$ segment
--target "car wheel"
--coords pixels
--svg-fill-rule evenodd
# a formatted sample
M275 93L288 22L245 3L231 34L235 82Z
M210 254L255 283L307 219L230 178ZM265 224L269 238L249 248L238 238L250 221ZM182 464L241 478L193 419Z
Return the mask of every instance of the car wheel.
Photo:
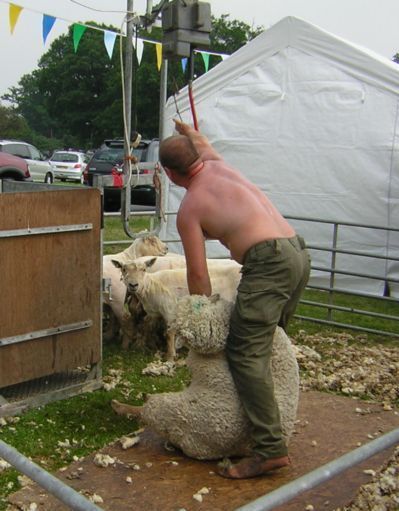
M47 173L45 176L44 182L48 184L52 184L53 182L53 177L51 173Z

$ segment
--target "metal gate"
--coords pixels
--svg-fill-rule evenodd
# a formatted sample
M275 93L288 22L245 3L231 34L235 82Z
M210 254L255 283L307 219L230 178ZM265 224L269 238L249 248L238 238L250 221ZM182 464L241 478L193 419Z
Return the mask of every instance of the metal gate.
M11 183L3 182L0 197L0 416L13 414L29 406L40 404L99 386L101 356L101 194L95 189L56 187L44 189L29 183Z

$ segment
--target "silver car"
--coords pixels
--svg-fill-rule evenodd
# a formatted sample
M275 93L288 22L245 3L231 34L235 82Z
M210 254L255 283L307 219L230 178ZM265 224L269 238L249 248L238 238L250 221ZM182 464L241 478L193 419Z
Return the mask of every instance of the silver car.
M49 160L54 169L54 178L63 181L70 180L83 183L83 175L88 159L85 153L77 151L55 151Z
M42 153L34 146L26 142L13 140L0 140L0 151L6 153L22 158L27 162L32 180L48 183L52 183L54 179L54 174L52 165L46 159Z

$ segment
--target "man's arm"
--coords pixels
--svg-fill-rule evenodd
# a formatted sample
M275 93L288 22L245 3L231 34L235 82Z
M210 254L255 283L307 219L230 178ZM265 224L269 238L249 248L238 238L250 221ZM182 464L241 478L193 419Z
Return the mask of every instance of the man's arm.
M187 281L190 294L194 294L211 296L212 292L211 284L206 261L206 254L205 241L200 224L195 220L189 219L190 215L179 214L177 218L177 228L182 241L185 255L187 268Z
M200 156L203 161L212 160L221 160L222 158L214 149L209 142L207 138L198 131L186 124L174 118L175 126L176 130L179 134L187 136L193 143Z

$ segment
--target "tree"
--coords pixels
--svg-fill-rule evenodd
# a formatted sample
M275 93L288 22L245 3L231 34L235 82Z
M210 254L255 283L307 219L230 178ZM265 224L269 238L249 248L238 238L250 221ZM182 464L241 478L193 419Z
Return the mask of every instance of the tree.
M7 139L24 139L29 138L30 134L30 129L25 119L14 110L0 105L0 138Z
M38 68L31 73L23 76L18 85L3 97L14 105L15 111L25 119L31 129L42 136L61 140L65 147L90 148L96 147L106 138L123 136L123 113L119 42L117 37L113 54L110 60L104 46L102 29L117 31L115 28L88 22L102 30L86 29L76 53L73 44L72 26L67 34L57 38L39 61ZM145 139L158 136L159 128L160 75L156 63L156 54L153 43L144 46L143 58L139 67L136 59L134 69L132 128L138 130ZM246 43L260 32L260 28L253 29L244 23L236 20L230 21L228 15L222 15L220 19L213 18L210 51L230 54ZM180 60L171 60L168 66L168 95L174 94L188 82L189 70L183 71ZM151 40L162 41L162 30L154 28L151 33L141 30L139 35ZM196 54L194 65L195 76L199 76L206 71L200 54ZM209 64L210 69L221 61L221 57L211 56Z
M258 35L263 31L263 27L256 27L254 28L241 21L235 20L229 20L229 14L224 14L219 18L212 17L212 30L210 36L212 51L217 52L230 54L236 51Z
M121 78L119 56L116 50L110 60L104 48L103 32L96 30L86 30L75 54L71 27L68 34L58 37L39 61L38 69L21 78L18 87L14 87L4 98L16 105L18 112L22 114L34 130L43 135L67 140L69 146L82 146L97 145L103 140L105 131L107 136L121 136L123 124L121 113L122 101Z

